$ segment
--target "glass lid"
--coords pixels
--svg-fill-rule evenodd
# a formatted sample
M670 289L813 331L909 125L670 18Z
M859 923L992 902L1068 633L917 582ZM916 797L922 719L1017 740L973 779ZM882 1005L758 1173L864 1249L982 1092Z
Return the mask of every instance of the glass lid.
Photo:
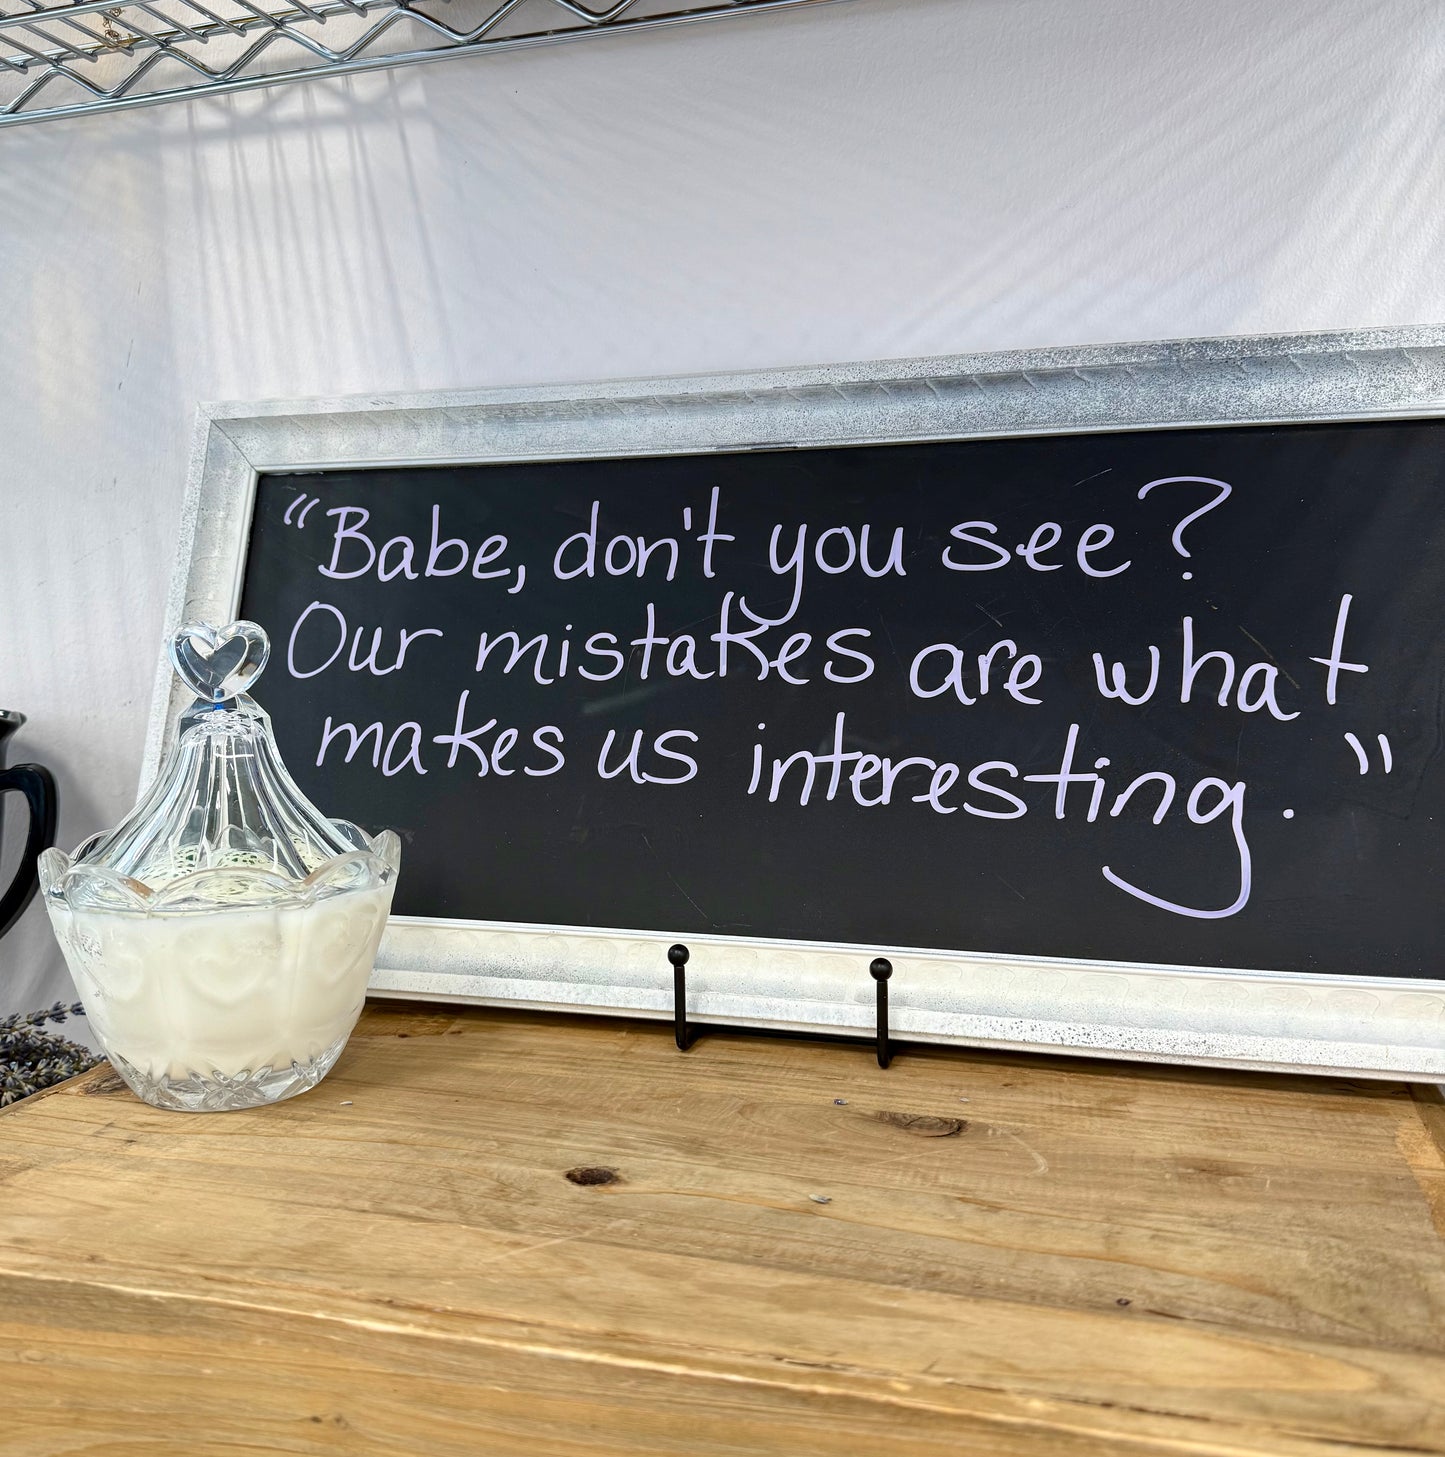
M245 868L290 881L303 879L338 857L372 849L374 844L356 825L329 819L301 793L286 769L273 736L269 716L246 692L267 664L270 640L258 624L239 620L220 630L198 621L185 624L172 638L167 649L176 674L197 699L180 717L177 737L153 785L116 828L92 837L75 851L72 865L101 868L152 891L201 871Z

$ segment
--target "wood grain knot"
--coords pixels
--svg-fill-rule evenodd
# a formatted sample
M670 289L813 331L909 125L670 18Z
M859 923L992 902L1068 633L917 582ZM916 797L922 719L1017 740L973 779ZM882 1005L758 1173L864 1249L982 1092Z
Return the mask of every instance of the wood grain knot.
M616 1170L605 1167L582 1166L567 1170L565 1176L568 1181L580 1186L593 1186L610 1184L619 1181L620 1177Z
M879 1121L918 1136L933 1138L946 1137L960 1134L968 1127L967 1120L885 1110L880 1110L873 1116Z
M107 1095L128 1092L128 1087L118 1073L110 1071L88 1083L82 1090L83 1094L88 1096Z

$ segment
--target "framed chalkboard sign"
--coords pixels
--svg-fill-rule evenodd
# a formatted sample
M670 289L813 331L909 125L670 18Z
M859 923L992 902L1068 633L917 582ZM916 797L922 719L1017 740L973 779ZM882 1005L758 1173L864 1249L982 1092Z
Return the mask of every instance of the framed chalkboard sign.
M1445 329L1200 341L438 396L209 407L202 414L170 617L259 620L276 644L262 697L297 781L323 807L403 836L403 874L373 988L383 994L670 1015L669 943L688 943L692 1018L860 1033L873 1021L870 957L891 957L893 1032L900 1037L1220 1064L1438 1078L1445 1060ZM163 687L152 719L151 769L177 708Z

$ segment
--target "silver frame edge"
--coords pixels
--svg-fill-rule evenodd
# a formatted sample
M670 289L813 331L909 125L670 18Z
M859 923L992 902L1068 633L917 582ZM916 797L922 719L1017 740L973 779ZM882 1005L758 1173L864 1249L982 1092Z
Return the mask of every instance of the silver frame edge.
M1427 325L1318 334L1143 342L710 375L346 398L212 404L200 407L165 630L195 615L229 621L237 609L257 477L263 472L765 449L1031 434L1437 416L1445 413L1445 326ZM1428 1081L1445 1079L1445 981L1167 966L690 935L690 1018L859 1034L871 1028L873 987L866 960L886 950L896 965L891 991L894 1036L931 1042L1254 1069ZM645 931L391 918L371 987L375 995L657 1017L671 1015L671 974L663 953L675 936ZM179 708L166 662L159 662L142 783L153 778Z

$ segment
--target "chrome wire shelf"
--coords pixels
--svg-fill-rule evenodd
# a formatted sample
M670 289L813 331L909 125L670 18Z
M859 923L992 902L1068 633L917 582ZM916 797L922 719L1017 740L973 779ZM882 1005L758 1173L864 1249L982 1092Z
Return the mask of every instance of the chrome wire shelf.
M178 98L243 90L311 77L341 74L556 41L830 3L826 0L715 0L682 8L665 0L621 0L595 11L574 0L132 0L120 5L111 0L0 0L0 126L127 108Z

